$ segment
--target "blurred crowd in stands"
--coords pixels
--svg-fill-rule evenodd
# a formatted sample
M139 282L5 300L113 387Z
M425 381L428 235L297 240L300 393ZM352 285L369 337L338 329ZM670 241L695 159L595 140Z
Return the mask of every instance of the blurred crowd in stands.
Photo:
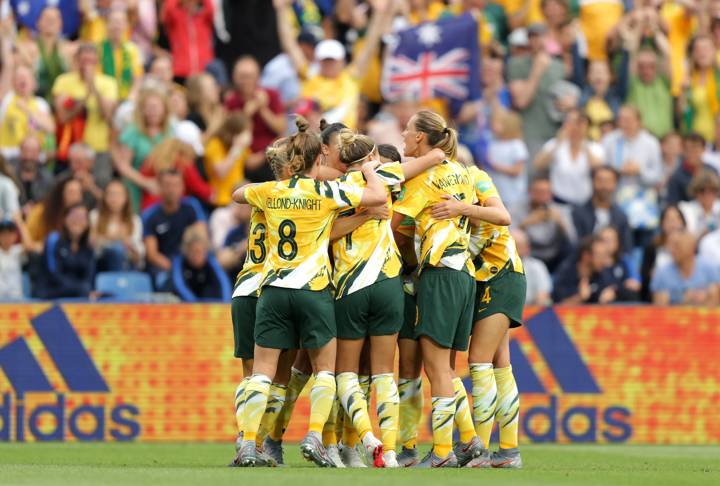
M513 217L512 229L527 270L529 304L643 302L666 304L719 305L720 277L720 0L76 0L2 0L0 8L0 299L101 299L108 296L94 284L103 272L145 272L155 291L172 293L184 301L229 300L233 278L244 262L250 208L231 202L232 190L245 182L272 179L263 151L275 138L288 134L294 114L304 115L318 131L321 118L370 134L379 143L401 144L401 132L415 111L426 106L444 115L460 133L462 163L477 165L491 175ZM402 97L386 101L381 86L383 63L396 31L462 14L475 16L481 50L481 96L459 103L439 98Z

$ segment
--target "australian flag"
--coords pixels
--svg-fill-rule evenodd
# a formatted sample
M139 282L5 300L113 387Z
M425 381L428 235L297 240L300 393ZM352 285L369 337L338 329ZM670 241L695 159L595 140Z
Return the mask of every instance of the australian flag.
M391 44L389 54L384 65L382 87L384 97L390 101L402 98L410 98L421 101L433 98L447 98L458 101L480 98L478 22L469 14L464 14L411 28L397 33Z

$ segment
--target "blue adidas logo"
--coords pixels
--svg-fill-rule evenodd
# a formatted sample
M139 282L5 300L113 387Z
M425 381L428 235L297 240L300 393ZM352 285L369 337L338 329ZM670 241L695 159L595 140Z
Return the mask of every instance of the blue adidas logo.
M2 424L0 431L0 441L13 441L26 441L26 429L38 440L66 440L65 425L77 440L105 440L106 423L114 424L109 429L111 436L117 440L131 440L139 435L140 427L136 419L139 414L137 407L127 404L118 405L106 412L104 406L83 405L72 410L67 410L65 393L56 393L56 403L39 405L32 410L26 410L24 400L28 393L47 393L56 391L23 337L18 337L0 348L0 366L14 391L15 406L10 392L3 392L0 407L0 417ZM66 315L58 305L30 320L32 327L53 361L69 391L73 393L109 393L110 388L92 360ZM44 414L55 416L56 429L51 431L39 430L38 419ZM78 426L80 419L89 415L95 419L95 429L91 431L81 430ZM12 422L15 426L13 433Z
M521 394L547 394L547 405L521 407L520 429L522 434L533 442L556 442L562 439L578 443L603 441L615 443L628 441L632 436L631 411L622 405L603 406L577 406L563 409L562 404L565 394L588 394L602 397L602 390L565 329L561 320L551 307L535 315L525 323L525 327L564 395L550 394L540 380L531 363L516 340L512 338L510 342L511 362L518 389ZM471 377L464 379L465 388L470 390L472 386ZM492 438L497 441L497 429Z

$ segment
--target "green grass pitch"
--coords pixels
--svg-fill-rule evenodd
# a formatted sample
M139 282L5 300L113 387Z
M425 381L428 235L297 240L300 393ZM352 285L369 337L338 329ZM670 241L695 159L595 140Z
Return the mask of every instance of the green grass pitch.
M212 444L49 444L0 444L0 485L125 485L180 486L188 484L219 485L299 486L307 484L314 486L352 486L368 483L419 486L452 484L543 485L571 484L608 485L720 484L720 447L672 446L535 445L522 447L525 468L521 470L345 470L318 469L302 460L297 446L286 446L285 456L291 467L246 469L224 467L232 457L232 445Z

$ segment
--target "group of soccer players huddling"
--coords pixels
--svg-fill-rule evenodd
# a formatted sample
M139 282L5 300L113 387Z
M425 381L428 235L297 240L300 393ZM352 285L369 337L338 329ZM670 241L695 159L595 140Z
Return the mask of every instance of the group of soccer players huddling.
M243 186L234 192L234 201L252 206L246 263L237 278L232 303L236 358L241 358L245 377L236 390L235 403L239 432L233 465L245 467L283 464L282 440L298 396L311 378L309 428L300 446L304 458L322 467L522 467L518 446L519 397L509 360L509 328L521 325L526 284L522 264L509 231L510 217L488 175L474 166L467 167L456 161L457 136L440 115L424 110L414 114L403 133L405 163L393 145L376 145L370 137L352 132L339 123L321 125L321 133L309 132L307 122L298 116L296 134L276 141L266 152L277 181ZM421 461L417 448L417 432L423 409L422 368L430 381L432 401L432 449ZM472 413L464 385L454 371L456 351L467 351L472 382ZM374 389L380 437L374 435L368 411L371 385ZM489 452L490 435L496 421L499 428L500 450ZM394 373L396 347L399 351L399 382ZM458 427L459 439L453 445L453 426Z

